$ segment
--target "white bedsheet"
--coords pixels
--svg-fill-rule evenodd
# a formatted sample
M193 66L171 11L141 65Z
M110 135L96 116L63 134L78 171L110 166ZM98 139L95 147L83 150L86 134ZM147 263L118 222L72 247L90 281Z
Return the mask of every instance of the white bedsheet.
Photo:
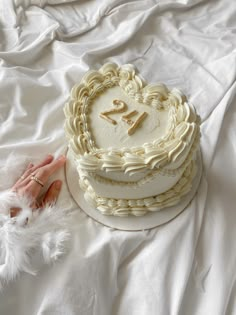
M66 150L66 141L62 127L64 118L63 109L71 88L89 68L99 68L104 62L132 63L137 67L144 78L150 82L163 82L170 87L178 87L188 96L202 118L202 133L201 144L204 166L204 174L197 195L189 207L173 221L156 229L140 232L122 232L103 227L78 210L72 225L72 241L67 255L54 265L50 266L40 264L35 256L38 276L23 274L0 293L0 315L70 315L74 314L87 315L227 315L236 314L236 208L236 96L236 4L234 0L142 0L138 1L112 0L47 1L43 0L0 0L0 152L1 166L12 152L19 158L40 159L47 153L59 154ZM0 172L1 189L8 188L16 167L11 165L7 176ZM71 208L77 208L64 185L59 202L71 202ZM57 177L65 179L62 171Z

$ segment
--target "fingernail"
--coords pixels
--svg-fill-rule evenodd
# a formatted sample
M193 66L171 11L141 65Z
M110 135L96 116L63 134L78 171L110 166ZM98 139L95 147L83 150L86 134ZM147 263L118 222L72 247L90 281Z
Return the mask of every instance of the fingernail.
M59 180L55 182L55 188L58 190L60 190L62 185L62 182Z
M56 159L61 160L65 160L67 158L63 155L61 155Z
M52 154L48 154L47 157L48 158L53 158L53 155Z

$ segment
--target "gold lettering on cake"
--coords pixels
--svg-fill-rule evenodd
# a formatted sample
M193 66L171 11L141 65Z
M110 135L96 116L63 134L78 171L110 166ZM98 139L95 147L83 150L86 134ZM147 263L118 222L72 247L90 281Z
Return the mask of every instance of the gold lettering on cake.
M134 111L132 111L127 114L122 116L122 120L126 122L127 124L132 125L133 123L133 122L130 118L138 113L135 109Z
M113 99L113 108L109 110L100 113L99 116L100 117L105 120L114 125L116 125L117 121L108 116L108 115L125 112L127 109L127 104L123 101L115 99L114 101ZM128 130L128 135L132 135L146 117L148 115L147 112L144 112L138 116L138 118L134 121L130 118L138 114L138 111L134 110L124 115L120 118L129 125L131 126Z
M117 113L121 113L126 111L127 105L126 103L120 100L113 100L113 104L114 108L111 109L103 112L102 113L101 112L99 116L107 121L112 124L115 125L117 124L116 120L115 120L108 116L108 115Z
M131 126L128 130L128 135L132 135L142 122L147 116L147 112L143 112L135 121L131 120L130 118L138 113L138 112L134 110L127 114L122 116L122 120L124 121Z

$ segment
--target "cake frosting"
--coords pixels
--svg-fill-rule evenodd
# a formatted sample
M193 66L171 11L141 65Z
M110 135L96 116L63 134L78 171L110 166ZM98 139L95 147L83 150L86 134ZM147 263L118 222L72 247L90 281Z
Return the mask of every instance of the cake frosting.
M84 191L86 200L94 206L97 210L106 215L126 216L131 215L140 216L152 211L157 211L176 204L186 194L190 191L194 177L197 171L196 158L196 152L199 146L200 132L199 126L200 120L193 107L178 89L169 90L164 84L147 84L137 72L133 65L128 64L120 66L114 63L107 63L97 71L93 70L86 73L79 84L74 86L71 92L71 96L64 109L65 117L65 131L68 139L70 152L77 169L80 186Z

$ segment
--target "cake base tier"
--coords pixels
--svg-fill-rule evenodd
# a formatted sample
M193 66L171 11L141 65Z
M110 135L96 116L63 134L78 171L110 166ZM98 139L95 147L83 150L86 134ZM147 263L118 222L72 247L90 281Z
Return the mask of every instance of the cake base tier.
M116 229L121 230L131 231L146 230L151 229L166 223L173 219L183 211L184 211L189 204L192 200L196 193L199 185L202 173L202 162L200 149L197 154L197 158L196 162L197 166L197 173L194 178L190 192L183 196L180 202L173 206L164 208L161 210L154 212L150 212L143 216L131 216L121 217L104 215L94 207L87 203L84 197L84 191L80 188L78 174L75 166L73 162L73 158L70 155L69 151L67 151L67 162L65 168L65 175L69 191L75 201L84 212L91 218L105 226Z

